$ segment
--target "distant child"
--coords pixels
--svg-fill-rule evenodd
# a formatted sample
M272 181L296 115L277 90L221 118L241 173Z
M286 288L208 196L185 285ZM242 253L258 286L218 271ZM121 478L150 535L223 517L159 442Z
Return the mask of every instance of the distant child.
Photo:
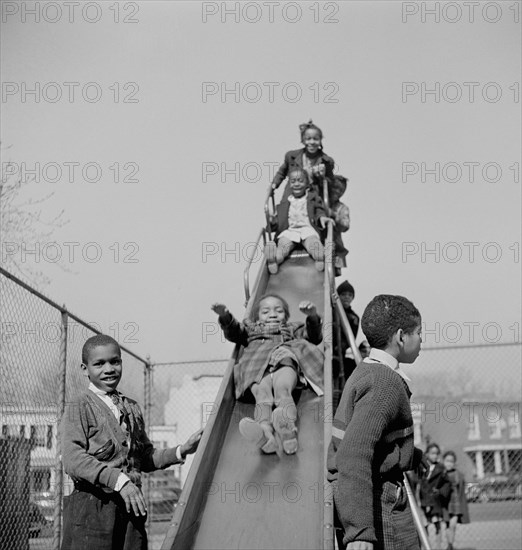
M328 454L329 478L333 484L336 513L344 534L342 543L350 550L419 550L419 543L403 481L403 472L417 468L422 457L422 451L413 446L413 423L409 399L411 395L408 385L408 380L399 363L413 363L419 354L421 346L421 315L415 306L403 296L378 295L367 306L362 317L362 328L371 347L370 355L359 364L346 383L341 400L333 421L332 438Z
M470 522L467 500L465 490L466 485L464 476L456 467L457 460L456 453L450 450L444 453L443 458L443 463L446 471L446 475L451 483L451 492L448 507L449 519L446 523L446 536L448 544L447 550L453 550L454 546L457 524L466 524Z
M336 224L333 227L333 236L335 252L334 261L336 276L341 275L341 268L346 267L346 258L348 251L345 247L342 238L341 233L348 231L350 228L350 211L347 205L340 201L340 197L345 193L348 179L340 175L335 175L329 186L330 215Z
M302 169L293 169L289 175L290 196L283 198L276 210L276 214L273 219L276 230L277 248L274 242L267 243L266 250L269 271L274 274L278 272L278 267L300 242L314 260L318 271L324 271L325 254L320 235L329 219L324 208L324 203L317 193L309 190L309 181L307 173Z
M323 180L326 176L327 181L333 181L334 160L323 152L322 139L323 141L323 133L321 129L314 124L310 118L309 122L299 125L299 129L301 138L301 143L305 146L301 149L287 152L285 155L284 161L273 178L272 185L272 189L277 189L287 176L291 170L298 169L304 169L308 174L312 188L323 198ZM288 184L282 197L285 198L291 193Z
M336 342L333 352L333 374L334 378L338 377L340 372L339 355L342 357L343 363L344 379L347 380L352 373L356 366L354 355L350 348L350 344L348 339L341 327L340 333L341 337L341 344L339 349ZM351 306L355 294L354 287L347 281L345 281L337 287L337 293L339 297L353 334L355 339L358 333L360 320L358 315L353 310Z
M149 472L184 462L185 456L196 451L201 435L201 430L192 435L184 445L160 450L154 448L146 433L141 409L137 403L116 390L122 375L122 363L120 346L114 339L105 335L97 335L88 339L83 346L81 366L90 383L88 389L67 405L61 423L62 456L65 470L74 481L74 490L72 494L64 498L64 525L62 550L147 550L147 537L145 529L146 505L141 489L141 472Z
M429 468L424 477L420 479L420 504L426 518L428 533L434 549L441 549L441 527L442 523L447 517L447 506L448 500L451 490L451 484L446 474L443 466L439 463L440 455L440 447L435 443L430 443L427 448L425 455Z
M322 341L322 324L314 304L306 300L299 304L300 311L306 315L306 323L289 321L289 306L283 298L274 294L266 294L253 306L252 321L238 322L223 304L214 304L211 309L219 315L219 322L227 339L244 347L244 352L234 369L236 399L251 393L256 401L256 419L244 418L240 421L239 430L246 439L255 443L264 453L273 453L279 450L274 431L286 454L294 454L297 450L297 409L291 393L297 387L308 385L319 395L323 395L323 354L316 345Z

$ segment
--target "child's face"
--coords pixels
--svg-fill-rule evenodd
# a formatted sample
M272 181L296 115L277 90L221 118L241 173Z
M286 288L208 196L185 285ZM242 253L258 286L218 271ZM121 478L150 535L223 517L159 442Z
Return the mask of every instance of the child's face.
M122 366L121 353L118 347L113 344L97 346L90 351L87 364L82 364L82 369L86 371L86 374L91 382L99 389L108 393L114 391L118 385L122 374Z
M431 447L426 456L429 461L433 464L437 463L439 460L439 450L435 447Z
M350 307L354 299L354 294L350 292L343 292L343 293L339 295L340 300L343 306L343 308L347 308Z
M341 197L344 193L344 188L339 185L334 184L331 189L330 192L330 199L332 203L334 203L338 202Z
M407 333L403 331L403 347L400 354L398 358L399 362L406 363L413 363L419 355L421 347L422 339L422 329L420 321L419 323L411 333Z
M289 174L289 183L292 193L294 197L299 198L305 195L308 185L304 172L294 171Z
M279 325L286 321L286 316L283 304L280 300L274 297L268 297L263 299L260 305L258 317L258 320L266 324Z
M321 139L319 131L312 128L308 128L305 132L303 136L303 143L306 149L309 154L313 154L317 153L320 147L321 143Z
M455 460L453 456L451 455L449 455L444 458L444 467L449 471L455 469Z

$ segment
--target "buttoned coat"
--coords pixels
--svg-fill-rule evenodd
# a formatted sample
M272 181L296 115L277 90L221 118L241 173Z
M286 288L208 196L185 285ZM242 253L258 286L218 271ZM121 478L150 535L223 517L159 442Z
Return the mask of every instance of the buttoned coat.
M284 163L280 166L273 179L272 184L277 189L291 171L297 169L303 169L303 156L305 153L305 148L289 151L285 154ZM335 160L323 152L320 152L319 156L315 160L314 165L322 163L325 165L325 176L327 180L332 181L334 176L333 171L335 164ZM310 182L314 189L318 191L321 197L323 194L322 183L319 177L314 175L312 183ZM283 196L286 198L290 193L290 189L287 184Z

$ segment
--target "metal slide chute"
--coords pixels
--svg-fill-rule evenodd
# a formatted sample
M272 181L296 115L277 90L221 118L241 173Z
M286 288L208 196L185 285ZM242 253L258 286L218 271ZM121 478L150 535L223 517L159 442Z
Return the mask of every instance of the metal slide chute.
M301 300L312 300L323 318L325 360L324 364L325 396L319 397L310 390L302 391L298 403L299 451L294 455L265 455L244 441L239 434L238 423L245 416L254 417L254 405L236 401L234 395L233 367L241 351L237 345L228 365L200 444L162 547L163 550L182 549L261 549L332 550L334 546L333 507L331 491L326 490L326 454L331 435L332 408L331 345L332 314L330 297L334 278L330 256L327 268L322 274L316 270L314 261L303 251L296 251L281 265L277 275L269 275L265 258L261 264L251 293L249 286L250 260L245 271L246 318L257 299L267 291L282 295L289 302L292 320L301 318L298 305ZM332 251L332 227L329 223L325 250ZM269 227L260 231L258 245L270 238ZM270 188L266 202L266 212L270 199L273 205L273 192Z

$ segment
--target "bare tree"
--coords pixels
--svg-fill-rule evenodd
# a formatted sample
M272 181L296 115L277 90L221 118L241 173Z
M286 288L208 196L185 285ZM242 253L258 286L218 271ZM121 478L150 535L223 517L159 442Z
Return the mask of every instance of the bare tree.
M34 195L34 186L29 187L35 178L23 179L21 174L17 172L15 163L10 162L2 162L0 186L0 247L2 264L4 268L25 279L39 289L49 284L49 279L34 262L27 261L27 257L33 254L26 251L38 251L42 245L51 241L54 232L69 222L64 217L63 210L49 217L43 214L42 208L55 193ZM68 270L62 262L55 262L61 269Z

